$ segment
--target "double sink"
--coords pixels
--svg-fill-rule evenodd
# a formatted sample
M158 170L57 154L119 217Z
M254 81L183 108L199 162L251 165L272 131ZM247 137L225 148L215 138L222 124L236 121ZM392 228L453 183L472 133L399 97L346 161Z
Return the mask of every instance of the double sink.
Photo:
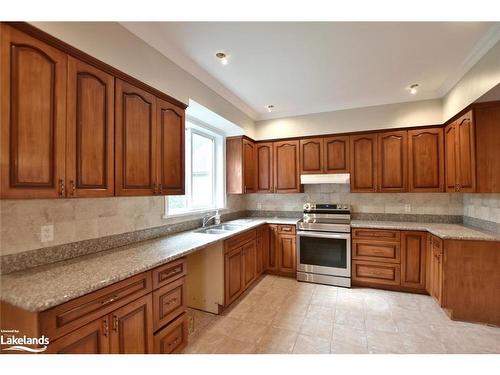
M213 226L199 229L194 231L195 233L212 234L224 234L242 229L242 226L238 225L230 224L221 224Z

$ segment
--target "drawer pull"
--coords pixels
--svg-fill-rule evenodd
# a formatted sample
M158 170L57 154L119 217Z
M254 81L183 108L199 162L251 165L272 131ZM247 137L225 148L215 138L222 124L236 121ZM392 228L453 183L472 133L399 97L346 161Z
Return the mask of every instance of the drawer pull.
M176 346L178 344L179 340L179 339L177 336L174 341L170 343L169 342L169 347Z
M110 303L113 302L118 299L118 295L113 295L113 296L105 300L101 301L101 305L105 305Z
M109 319L105 318L103 320L103 329L104 333L103 331L104 336L106 336L107 337L109 333L109 329L108 320Z
M118 332L118 317L115 315L113 315L113 329L117 334Z
M167 272L163 273L162 272L161 280L165 280L164 279L174 275L180 272L181 272L181 267L176 267L176 268Z
M166 302L164 304L168 306L176 302L177 300L177 298L175 297Z

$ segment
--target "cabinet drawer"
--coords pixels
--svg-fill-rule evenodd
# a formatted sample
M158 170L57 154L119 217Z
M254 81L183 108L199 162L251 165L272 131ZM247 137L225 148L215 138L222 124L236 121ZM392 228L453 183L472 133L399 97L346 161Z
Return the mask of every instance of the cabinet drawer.
M158 267L152 270L153 284L153 289L156 289L165 285L181 277L185 276L187 271L186 262L186 258L182 258Z
M352 262L352 269L353 267L352 275L353 281L356 281L368 283L390 285L400 285L400 264L395 264L364 261L356 261L356 260Z
M291 225L279 225L278 227L278 231L281 233L295 234L295 226Z
M187 344L188 338L188 323L186 314L181 316L154 335L154 351L158 354L163 354L178 353L182 351Z
M400 263L400 244L395 242L381 242L362 240L353 240L352 258L356 259L372 261L396 263Z
M153 319L154 331L156 331L179 315L185 312L186 308L186 293L185 276L153 292Z
M41 332L53 340L80 327L89 322L107 314L114 310L131 302L152 290L151 273L145 272L96 291L40 313L40 324Z
M254 229L235 236L229 239L224 242L225 246L225 251L226 253L232 250L241 246L247 242L248 242L256 238L256 230Z
M400 241L400 231L396 230L384 230L372 229L354 228L352 231L352 237L358 239L366 239L386 241Z

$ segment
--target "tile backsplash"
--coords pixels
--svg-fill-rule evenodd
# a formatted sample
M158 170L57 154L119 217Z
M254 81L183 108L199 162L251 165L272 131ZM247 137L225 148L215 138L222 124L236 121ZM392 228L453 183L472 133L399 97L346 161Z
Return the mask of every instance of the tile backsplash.
M179 223L199 218L201 214L168 218L164 219L164 201L162 197L114 197L110 198L33 200L0 200L0 246L2 255L13 254L35 249L63 244ZM378 193L350 193L348 185L321 184L304 186L304 193L296 194L263 194L227 195L227 213L242 211L291 211L300 212L304 203L308 201L350 203L354 213L437 215L464 216L471 225L483 225L492 230L500 229L500 194L476 194L442 193L425 194L417 193L386 194ZM54 224L54 240L47 242L41 242L41 225Z

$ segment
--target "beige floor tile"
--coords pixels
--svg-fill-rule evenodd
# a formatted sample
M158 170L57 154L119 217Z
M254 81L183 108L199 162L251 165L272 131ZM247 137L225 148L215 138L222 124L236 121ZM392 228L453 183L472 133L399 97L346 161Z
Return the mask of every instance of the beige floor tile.
M333 322L335 315L335 309L331 307L320 306L318 305L314 305L310 304L308 310L306 314L306 318Z
M356 329L365 330L365 325L364 314L359 312L346 310L337 308L335 312L335 323L338 324L348 326Z
M285 304L280 306L278 310L277 314L281 315L285 315L296 316L305 317L307 313L309 307L309 303L305 303L302 301L298 302L290 301Z
M380 354L392 354L409 353L405 345L404 346L404 341L402 336L396 332L371 331L367 331L366 335L369 353Z
M256 323L264 325L271 325L272 322L278 311L273 308L268 308L260 306L256 306L242 316L241 320L248 322Z
M352 327L339 324L335 324L333 330L333 335L331 343L331 353L340 354L364 354L368 353L367 342L366 334L364 330L360 329L356 329Z
M262 339L257 346L257 353L291 353L294 347L298 334L297 332L291 331L289 330L271 327L266 334Z
M242 321L234 330L231 336L241 341L247 342L256 343L260 342L262 338L267 332L269 330L269 326L250 322Z
M373 331L394 332L398 332L398 328L391 315L390 314L387 316L375 316L367 315L365 318L365 326L367 331Z
M309 302L313 305L315 305L329 307L333 308L336 304L336 296L332 296L319 294L314 294Z
M296 341L295 345L293 349L293 353L298 354L330 354L330 340L328 339L301 334L299 334Z
M211 334L220 334L228 336L232 338L237 338L232 335L232 332L243 322L240 320L229 317L225 317L220 319L219 319L211 324L211 325L207 327L207 332Z
M306 335L322 338L330 340L332 336L333 332L334 323L330 321L319 320L315 319L311 319L305 318L300 328L300 333Z
M280 309L273 320L271 325L276 328L288 329L289 330L299 332L301 328L304 318L303 316L291 315L279 313L282 311Z

